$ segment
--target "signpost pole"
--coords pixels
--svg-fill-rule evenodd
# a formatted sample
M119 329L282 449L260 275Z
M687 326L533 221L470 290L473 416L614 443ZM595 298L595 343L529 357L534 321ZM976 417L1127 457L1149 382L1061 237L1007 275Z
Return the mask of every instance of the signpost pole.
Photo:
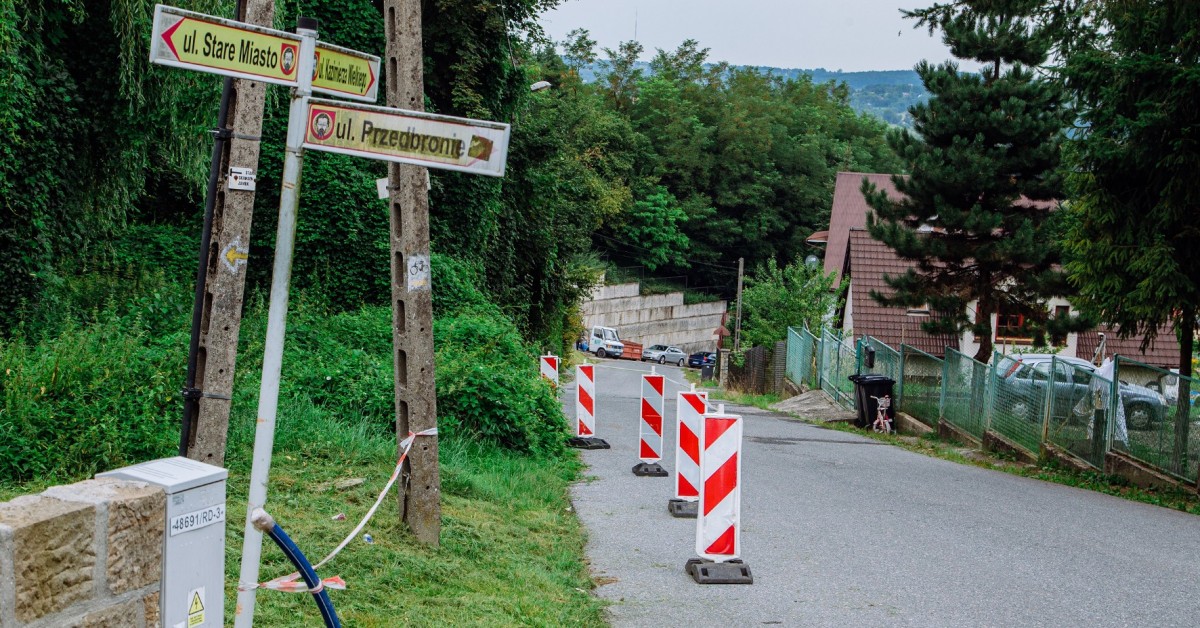
M193 379L189 378L187 386L197 391L188 432L186 457L217 466L224 466L235 371L255 196L253 186L227 186L230 169L241 167L257 173L265 102L266 82L233 78L226 121L221 126L230 134L217 167L221 177L213 197L211 229L206 229L210 242L200 254L207 269L204 290L198 295L203 308L197 345L188 355L197 362ZM242 0L235 20L266 27L273 23L274 0Z
M295 234L303 144L307 123L307 98L311 95L318 22L313 18L299 17L296 32L302 38L298 58L298 83L291 100L273 272L256 431L235 620L236 628L250 628L253 624L256 591L252 588L241 589L258 582L262 543L262 535L249 520L254 509L265 507L277 410L289 287Z
M428 174L426 168L405 164L392 164L389 169L393 319L395 383L396 437L400 442L411 432L419 432L437 427L432 330L432 307L429 265ZM385 0L384 4L388 73L387 106L417 111L424 110L421 0ZM406 461L398 496L400 516L420 542L436 547L440 537L440 488L437 435L416 439Z

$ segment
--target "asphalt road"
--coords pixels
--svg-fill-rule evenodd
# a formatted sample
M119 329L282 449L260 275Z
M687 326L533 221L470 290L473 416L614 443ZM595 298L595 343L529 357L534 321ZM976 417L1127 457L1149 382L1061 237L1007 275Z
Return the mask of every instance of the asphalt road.
M825 429L753 408L726 406L745 418L742 458L742 556L756 579L753 585L698 585L682 570L686 560L695 557L695 519L675 519L667 512L673 478L636 477L640 373L650 366L608 359L597 364L597 435L611 443L612 450L583 451L589 477L572 488L573 504L589 533L587 551L601 598L611 601L610 618L614 626L757 625L824 626L1200 626L1200 517L1095 493L932 458L853 435ZM663 467L674 473L674 393L683 387L667 381ZM563 400L568 417L574 417L574 384L566 385ZM680 368L657 367L670 380L684 381Z

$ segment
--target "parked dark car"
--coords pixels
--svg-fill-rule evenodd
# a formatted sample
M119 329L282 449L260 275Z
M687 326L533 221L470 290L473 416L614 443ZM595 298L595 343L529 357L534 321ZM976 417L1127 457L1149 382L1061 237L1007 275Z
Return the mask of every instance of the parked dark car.
M1047 385L1053 380L1055 388L1055 406L1051 410L1054 417L1069 417L1071 413L1079 414L1076 406L1090 394L1092 374L1097 368L1086 360L1067 356L1058 356L1057 366L1052 362L1055 356L1048 354L1014 354L1003 358L996 366L999 387L997 400L1005 399L1011 413L1040 422L1040 400L1046 399ZM1168 404L1163 395L1143 386L1120 382L1119 393L1124 408L1127 428L1143 430L1167 417Z
M714 365L716 360L716 352L699 352L691 354L688 358L688 365L692 367L699 368L706 365Z

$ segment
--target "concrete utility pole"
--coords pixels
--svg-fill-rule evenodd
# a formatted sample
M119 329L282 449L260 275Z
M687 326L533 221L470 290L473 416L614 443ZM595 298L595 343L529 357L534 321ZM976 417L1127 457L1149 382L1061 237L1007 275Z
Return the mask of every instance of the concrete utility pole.
M194 388L202 392L195 410L187 445L187 458L223 467L226 445L249 246L255 191L227 190L227 178L231 167L242 167L257 172L265 97L265 83L234 78L228 116L232 133L221 161L221 175L214 206L211 242L208 253L208 272L205 284L200 343ZM271 0L242 0L243 12L234 18L251 24L272 27L275 2Z
M740 349L741 315L742 305L743 274L744 270L744 258L739 257L738 262L737 297L734 348L735 353Z
M398 443L412 433L437 427L432 329L432 308L429 261L428 178L426 167L392 163L389 167L391 276L392 280L396 429ZM421 0L384 0L386 46L387 106L410 110L424 111ZM417 437L404 467L398 496L401 517L421 543L438 546L440 534L440 483L438 463L438 441L436 435Z

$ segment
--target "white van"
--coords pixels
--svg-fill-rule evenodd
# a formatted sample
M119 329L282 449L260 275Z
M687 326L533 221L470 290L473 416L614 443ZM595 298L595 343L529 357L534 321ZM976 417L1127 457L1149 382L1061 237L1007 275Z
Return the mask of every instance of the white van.
M598 358L611 357L618 358L622 356L624 349L624 345L621 341L617 332L614 328L598 326L594 326L591 330L590 338L588 343L589 351L593 352Z

